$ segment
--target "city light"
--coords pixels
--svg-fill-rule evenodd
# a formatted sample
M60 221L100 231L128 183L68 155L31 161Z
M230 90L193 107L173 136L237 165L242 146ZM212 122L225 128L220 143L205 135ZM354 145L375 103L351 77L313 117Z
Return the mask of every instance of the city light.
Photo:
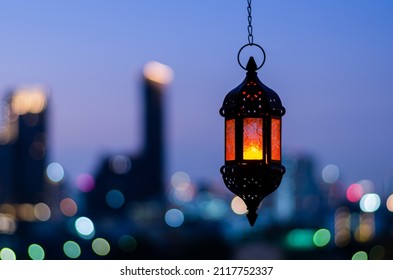
M51 211L49 207L49 206L44 203L39 203L34 206L34 214L37 219L37 220L42 221L46 221L50 219L51 215Z
M171 183L172 187L176 189L179 188L187 188L191 181L189 174L183 171L176 171L171 177Z
M15 218L16 217L8 214L4 214L0 213L0 234L6 234L10 235L14 234L17 228Z
M296 229L289 231L286 237L286 242L287 246L293 249L304 250L310 250L314 245L314 240L313 242L314 235L314 231L309 229Z
M165 222L166 222L168 226L176 228L181 226L183 224L184 220L184 214L178 209L171 209L167 211L165 215Z
M351 202L357 202L362 198L363 194L364 194L362 185L355 183L356 184L351 184L348 188L346 192L347 199Z
M353 255L351 259L354 260L368 260L368 256L366 252L362 251L359 251L357 252Z
M128 173L131 169L131 162L128 156L124 155L116 155L110 158L110 168L112 171L113 172L117 174L124 174Z
M381 202L381 200L378 194L372 193L368 193L370 194L365 194L361 199L359 203L360 209L364 212L374 212L378 210L380 206Z
M247 213L247 207L243 200L240 197L236 196L232 199L231 206L231 208L234 213L239 215L243 215Z
M334 164L329 164L325 166L322 171L322 179L323 179L325 183L332 184L336 182L338 180L340 172L339 173L339 168Z
M170 83L173 79L174 75L173 70L168 66L161 63L155 61L151 61L146 64L143 69L144 76L151 81L155 82L159 84L166 85Z
M45 252L44 250L40 245L36 244L31 244L28 248L28 253L29 257L33 260L44 260L45 256Z
M76 202L73 199L69 198L65 198L61 200L60 205L60 210L64 215L68 217L72 217L77 213L78 209Z
M320 229L316 231L313 237L313 241L316 247L323 247L327 245L330 241L331 237L330 231L326 229Z
M392 212L393 212L393 194L391 194L388 198L386 202L386 206L389 211Z
M334 241L337 247L343 247L349 244L349 243L351 239L351 214L348 208L344 207L340 207L335 211L334 220L334 231L335 237Z
M23 203L16 206L16 208L17 216L20 220L32 222L36 220L36 217L34 213L34 205L27 203Z
M70 258L73 259L78 259L81 254L81 250L79 244L74 241L68 240L70 241L65 242L63 246L63 250L65 255Z
M16 90L12 98L11 104L11 108L14 113L18 115L23 115L29 113L37 114L41 112L46 108L47 98L45 90L39 87L27 87L25 88L21 88Z
M112 208L118 209L119 208L122 206L123 206L125 200L122 192L116 189L111 189L106 195L106 201L108 205Z
M100 256L104 256L108 255L111 249L110 246L109 242L103 238L97 238L93 240L92 245L93 252Z
M76 184L79 190L83 192L89 192L93 190L95 186L95 182L94 178L90 174L84 173L83 173L79 175L76 180Z
M363 191L364 194L369 193L370 193L374 192L375 188L374 182L370 180L366 179L364 179L357 182L358 185L359 183L362 187Z
M46 171L47 178L52 182L54 183L58 183L62 181L64 178L64 170L60 163L54 162L52 162L47 166Z
M77 232L81 237L85 239L89 239L93 238L95 232L95 228L93 223L89 218L85 217L79 217L75 222L75 228Z
M0 259L3 260L16 260L16 255L14 251L12 249L5 247L0 250Z

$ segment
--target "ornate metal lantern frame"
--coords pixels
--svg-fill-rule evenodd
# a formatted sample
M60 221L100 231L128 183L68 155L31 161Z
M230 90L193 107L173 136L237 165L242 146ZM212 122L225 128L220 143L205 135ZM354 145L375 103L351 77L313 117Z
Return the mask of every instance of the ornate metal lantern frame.
M282 164L281 140L282 120L285 110L277 93L262 83L257 76L257 70L263 66L266 56L264 49L253 42L251 22L251 1L249 1L249 43L243 46L238 53L238 61L240 66L247 71L244 81L226 95L219 113L225 118L225 165L220 168L224 182L229 190L241 198L247 206L248 212L247 217L252 227L258 217L257 210L262 200L278 188L286 169ZM258 67L252 55L249 59L246 68L240 63L240 55L243 49L249 46L259 47L263 54L263 62Z

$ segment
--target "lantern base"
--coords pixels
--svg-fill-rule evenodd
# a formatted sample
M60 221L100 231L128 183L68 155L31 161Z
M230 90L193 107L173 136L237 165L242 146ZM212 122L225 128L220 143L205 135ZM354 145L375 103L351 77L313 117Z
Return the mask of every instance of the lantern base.
M230 191L240 197L244 201L247 206L248 212L247 216L251 226L253 226L257 218L257 210L261 201L267 196L277 189L281 182L282 177L285 172L285 167L279 164L262 165L242 164L237 164L233 165L223 165L220 170L225 184Z

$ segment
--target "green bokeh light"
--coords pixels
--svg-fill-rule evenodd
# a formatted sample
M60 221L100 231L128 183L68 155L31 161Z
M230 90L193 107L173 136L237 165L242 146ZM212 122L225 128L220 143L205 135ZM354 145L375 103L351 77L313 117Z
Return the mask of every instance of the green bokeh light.
M76 242L72 241L66 241L63 246L63 250L66 256L70 258L74 259L78 258L81 254L81 250L79 245Z
M31 244L28 248L28 253L29 257L33 260L43 260L45 258L45 254L44 250L40 245L36 244Z
M0 250L0 259L3 260L16 260L16 256L14 251L12 249L8 248L4 248Z
M96 238L92 243L92 248L95 253L100 256L106 256L110 251L110 244L105 239L101 238Z
M358 251L360 252L357 252L352 256L352 260L368 260L368 258L367 253L363 251Z
M286 242L287 246L293 249L310 249L314 247L313 238L314 234L314 230L304 229L294 229L289 232L286 237Z
M330 241L331 237L329 230L325 229L320 229L316 231L313 237L313 241L315 246L320 247L326 246Z

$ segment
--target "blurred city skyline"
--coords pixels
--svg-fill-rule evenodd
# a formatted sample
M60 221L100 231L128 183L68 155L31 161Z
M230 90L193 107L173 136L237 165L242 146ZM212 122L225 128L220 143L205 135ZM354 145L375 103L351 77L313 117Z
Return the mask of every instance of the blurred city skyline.
M202 1L194 2L149 0L137 3L133 1L85 1L81 3L65 1L41 1L37 2L15 1L0 4L0 35L2 39L2 51L0 55L0 91L3 96L11 89L27 85L41 84L49 87L51 98L48 127L49 159L63 165L72 183L79 174L95 172L97 162L108 154L137 152L142 146L142 117L140 92L143 66L149 61L156 60L170 66L176 75L165 91L166 113L165 125L167 129L166 175L167 181L175 171L185 171L195 180L221 180L219 169L223 162L223 120L218 113L224 96L244 78L245 72L237 65L236 56L238 49L247 42L247 26L246 1ZM266 64L259 72L260 79L279 94L288 113L283 117L283 148L313 155L320 173L327 164L335 164L340 169L340 178L347 185L365 179L372 180L379 191L393 179L391 112L393 82L390 77L393 60L393 20L391 16L393 5L390 1L303 1L253 1L254 41L263 46L267 54Z

